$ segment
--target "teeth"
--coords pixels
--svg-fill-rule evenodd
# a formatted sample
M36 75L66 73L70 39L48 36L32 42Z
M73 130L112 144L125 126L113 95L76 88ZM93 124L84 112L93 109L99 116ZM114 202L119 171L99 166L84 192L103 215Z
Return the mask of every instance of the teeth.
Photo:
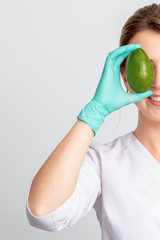
M160 97L150 97L151 99L157 102L160 102Z

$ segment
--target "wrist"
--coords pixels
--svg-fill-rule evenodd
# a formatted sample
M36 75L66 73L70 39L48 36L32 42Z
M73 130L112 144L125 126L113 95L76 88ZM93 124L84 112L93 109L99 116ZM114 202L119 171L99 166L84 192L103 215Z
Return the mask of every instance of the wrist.
M77 117L77 118L82 120L86 122L92 129L94 133L94 137L96 135L97 131L101 125L104 121L106 116L110 113L106 106L98 101L97 99L93 98L81 111Z

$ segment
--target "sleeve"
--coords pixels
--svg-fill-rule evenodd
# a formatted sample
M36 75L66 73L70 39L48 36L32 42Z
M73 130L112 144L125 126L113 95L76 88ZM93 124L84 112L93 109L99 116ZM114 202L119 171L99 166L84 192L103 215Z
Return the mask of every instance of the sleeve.
M51 232L59 231L66 228L72 227L79 220L84 217L90 212L93 207L96 200L101 194L101 170L100 157L96 143L91 142L81 167L79 175L77 181L76 187L74 191L70 197L59 207L54 211L44 216L40 217L33 215L29 209L28 204L28 197L27 195L26 213L29 223L31 226L42 229L48 231L53 231ZM29 191L28 194L29 196Z

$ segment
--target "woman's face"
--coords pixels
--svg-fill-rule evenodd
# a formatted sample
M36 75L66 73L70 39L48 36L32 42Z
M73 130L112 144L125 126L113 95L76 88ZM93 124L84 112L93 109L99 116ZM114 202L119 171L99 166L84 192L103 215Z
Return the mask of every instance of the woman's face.
M150 90L155 94L160 96L160 33L152 31L153 30L146 30L138 33L134 36L132 38L129 42L128 44L141 44L141 48L146 52L149 58L150 59L154 69L154 80L150 88L148 89ZM160 123L160 106L158 107L153 105L148 99L147 97L140 102L135 103L141 113L152 120ZM126 68L125 71L121 71L121 74L123 78L125 85L128 89L130 94L131 93L137 93L132 90L128 84L126 74ZM127 56L127 59L126 63L128 62L129 56Z

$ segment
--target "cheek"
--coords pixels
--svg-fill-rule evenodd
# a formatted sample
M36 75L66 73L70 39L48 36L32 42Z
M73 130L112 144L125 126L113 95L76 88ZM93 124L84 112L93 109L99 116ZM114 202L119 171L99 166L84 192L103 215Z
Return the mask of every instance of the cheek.
M160 108L156 108L149 103L147 98L143 99L142 101L134 103L140 112L141 113L147 117L153 120L153 121L160 122ZM137 93L133 91L129 86L128 84L129 93L134 94L135 94Z
M144 99L140 102L134 103L137 107L139 111L139 113L155 122L160 123L160 109L155 108L149 104L147 99Z
M140 102L133 103L137 106L138 109L143 111L143 110L145 106L143 105L145 105L145 101L143 100ZM128 85L129 93L132 94L136 94L136 92L134 92L130 87L128 83Z
M144 100L140 101L142 102L136 102L135 105L136 105L138 109L144 111L142 110L146 109L146 104Z
M142 101L134 103L137 107L139 111L145 115L147 115L147 116L151 114L149 113L150 111L147 101L149 101L147 99L143 99Z
M153 120L155 120L152 118L154 118L152 113L150 111L147 104L145 99L140 102L138 102L134 103L138 109L138 114L141 116L146 117L144 118L149 118Z
M149 103L147 98L143 99L142 101L138 102L135 103L135 104L139 110L148 112L149 111L152 109L153 110L151 105L150 107L150 103Z

